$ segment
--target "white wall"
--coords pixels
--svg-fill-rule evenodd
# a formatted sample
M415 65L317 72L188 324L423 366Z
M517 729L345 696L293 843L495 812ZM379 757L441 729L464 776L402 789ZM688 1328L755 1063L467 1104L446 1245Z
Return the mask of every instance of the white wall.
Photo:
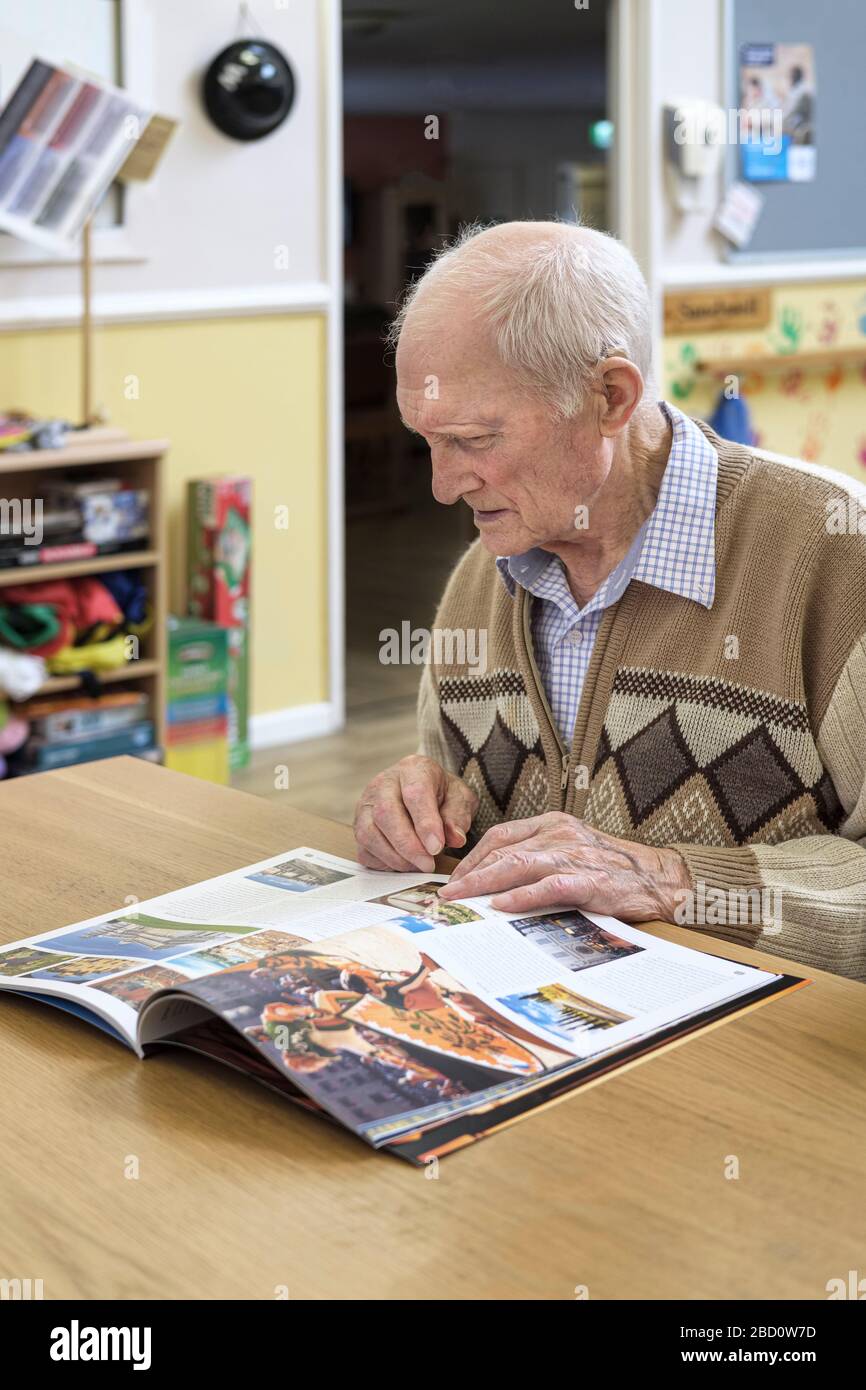
M327 279L323 210L326 157L323 112L323 0L296 0L252 6L267 36L286 53L297 79L296 104L282 128L259 142L241 143L223 136L206 118L199 96L201 75L213 57L239 34L237 0L125 0L129 40L126 85L135 97L182 122L152 183L129 189L127 235L96 232L97 295L168 296L182 292L191 303L199 291L205 297L239 287L251 288L251 306L272 292L278 297L297 287L302 293ZM75 295L79 279L73 266L33 264L46 258L14 249L14 269L0 256L0 295L7 317L16 300ZM29 6L68 12L76 0L28 0ZM277 246L288 246L288 269L277 268L274 251ZM4 101L10 92L6 65L2 69ZM69 54L62 50L43 54L61 62ZM121 263L105 263L106 254L122 256Z
M725 105L727 98L722 92L722 20L723 0L661 0L655 10L659 28L655 50L657 57L656 90L660 106L678 98L696 99ZM716 264L721 260L716 233L711 232L714 209L680 214L665 195L662 228L662 267ZM661 140L662 110L656 112L656 129ZM720 197L723 177L721 169L715 183Z

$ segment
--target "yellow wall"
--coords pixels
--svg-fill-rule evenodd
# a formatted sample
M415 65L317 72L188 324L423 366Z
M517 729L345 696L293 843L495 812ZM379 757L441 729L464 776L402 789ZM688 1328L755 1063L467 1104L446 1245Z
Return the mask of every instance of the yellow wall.
M696 375L695 360L708 360L724 368L729 357L785 358L785 370L751 372L742 376L741 394L747 399L753 427L763 448L823 465L866 481L866 282L836 282L823 284L785 285L772 289L770 325L762 330L667 336L664 341L665 397L692 415L707 419L714 409L723 382ZM820 354L826 362L798 368L798 354ZM863 353L861 358L844 364L834 359L834 352Z
M138 437L166 437L172 442L166 468L169 517L169 593L173 611L183 611L185 575L185 483L191 477L228 472L248 474L254 479L254 559L252 581L252 713L260 713L327 699L327 560L325 394L325 320L319 313L106 326L96 331L95 399L105 406L110 420ZM0 334L0 405L74 419L80 414L78 336L71 328ZM274 526L275 507L289 506L289 530Z

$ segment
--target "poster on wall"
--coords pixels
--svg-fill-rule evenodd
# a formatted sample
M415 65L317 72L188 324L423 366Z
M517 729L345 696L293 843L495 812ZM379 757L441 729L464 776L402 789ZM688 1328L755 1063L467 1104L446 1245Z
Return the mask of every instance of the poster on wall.
M52 250L70 250L83 225L138 142L151 116L122 91L88 74L34 58L0 114L0 229Z
M816 170L815 115L816 81L813 46L805 43L751 43L741 45L739 56L740 102L742 127L740 141L742 178L749 182L807 182L814 181Z

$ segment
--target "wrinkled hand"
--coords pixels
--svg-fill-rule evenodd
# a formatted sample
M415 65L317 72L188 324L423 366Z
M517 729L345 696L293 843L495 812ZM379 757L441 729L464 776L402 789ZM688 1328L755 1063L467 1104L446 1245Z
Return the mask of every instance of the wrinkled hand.
M365 789L356 808L354 827L360 863L369 869L434 872L434 857L447 847L458 848L464 845L478 802L476 794L454 774L448 772L432 759L417 754L403 759L374 778Z
M693 888L684 860L674 850L648 846L610 836L565 813L553 812L496 826L487 832L460 864L439 896L451 900L492 894L491 906L503 911L530 912L559 905L572 906L637 922L655 919L672 920L680 892Z

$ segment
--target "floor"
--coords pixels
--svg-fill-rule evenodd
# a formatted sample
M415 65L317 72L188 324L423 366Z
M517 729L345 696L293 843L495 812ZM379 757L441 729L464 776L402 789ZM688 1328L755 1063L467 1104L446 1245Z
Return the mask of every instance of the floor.
M232 777L234 787L265 797L287 796L293 806L343 822L351 822L358 796L375 773L416 749L415 706L420 667L406 660L393 665L380 660L385 629L400 633L407 622L410 630L431 626L438 599L454 563L474 534L466 508L442 508L429 495L429 465L418 459L410 504L403 511L352 518L347 523L347 571L346 728L332 735L255 752L248 768Z

